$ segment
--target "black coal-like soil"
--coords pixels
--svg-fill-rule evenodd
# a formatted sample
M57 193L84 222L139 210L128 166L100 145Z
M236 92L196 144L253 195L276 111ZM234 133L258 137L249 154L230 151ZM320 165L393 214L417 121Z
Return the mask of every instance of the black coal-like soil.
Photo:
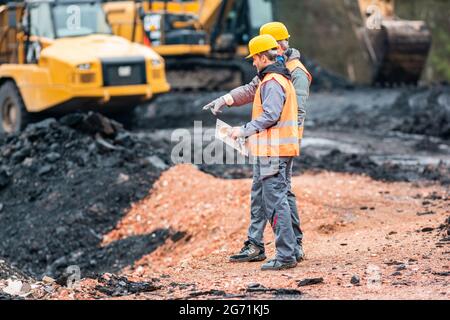
M355 86L347 79L333 72L322 67L315 61L304 56L302 56L301 60L309 71L313 77L313 81L311 85L311 89L313 92L325 90L352 88Z
M368 110L361 106L352 104L350 100L347 106L339 110L339 116L327 117L322 121L320 117L316 117L314 120L316 126L322 126L360 130L375 130L383 132L395 131L408 134L415 134L438 137L446 140L450 140L450 86L435 86L430 88L401 89L402 92L393 104L388 104L381 107ZM314 110L311 111L314 117Z
M17 296L12 296L8 294L1 292L0 293L0 301L5 300L9 301L12 300L23 300L25 299Z
M320 93L312 93L306 124L306 138L320 138L320 133L332 132L338 136L328 135L328 141L332 142L335 138L336 147L318 154L315 146L302 148L302 154L296 161L294 168L296 174L309 170L317 171L326 170L359 174L365 174L375 179L390 181L411 181L426 180L438 182L446 185L450 184L450 166L442 159L441 163L412 165L410 161L374 161L373 156L379 157L383 155L397 157L405 152L405 159L411 158L420 161L430 155L435 159L441 159L445 152L441 147L450 147L450 86L438 85L430 88L406 88L392 89L356 88L325 93L329 97L324 107L317 109ZM201 111L203 105L223 94L223 92L204 94L181 94L167 95L157 100L152 109L153 115L148 118L144 116L139 117L138 129L153 130L172 128L192 128L194 121L201 121L203 127L214 127L216 118L209 113ZM201 164L199 169L219 177L228 178L247 178L252 176L250 165L211 165ZM218 117L231 125L241 125L250 119L251 105L246 107L225 109ZM394 136L399 147L390 144L389 151L372 142L379 142L386 138L390 140ZM338 145L343 142L362 148L357 152L340 150ZM170 141L166 141L166 149L171 150ZM403 145L415 144L406 151ZM369 99L375 99L381 105L376 105ZM382 99L385 95L396 98ZM372 140L363 142L368 136Z
M160 279L155 279L151 282L134 282L129 280L125 277L121 276L104 274L97 279L101 283L95 289L100 292L108 296L116 297L121 296L126 296L132 294L151 292L159 289L162 287L157 283Z
M322 157L317 157L307 154L303 154L300 158L296 159L297 171L313 170L317 171L326 170L338 172L345 172L359 174L365 174L377 180L390 181L412 181L426 180L439 182L443 184L450 184L450 168L446 165L442 163L436 166L430 165L421 169L414 167L398 164L388 163L378 164L372 161L367 155L362 154L347 154L337 150L333 150Z
M423 181L434 181L446 185L450 185L450 167L442 163L436 166L430 165L422 169L421 168L388 163L380 164L373 162L367 155L361 154L350 154L344 153L338 150L333 150L322 156L317 156L309 153L306 149L299 158L295 159L293 170L295 175L310 171L318 172L323 171L330 171L347 173L362 174L368 175L374 179L386 181L406 181L410 182ZM229 179L252 178L252 166L248 164L244 165L199 165L200 169L215 176Z
M436 87L429 90L423 90L418 92L411 96L405 94L396 103L399 118L402 114L403 121L393 129L403 132L417 134L440 137L444 139L450 140L450 87Z
M20 270L12 266L7 262L4 260L0 260L0 280L14 279L23 280L29 280L30 278L29 276L25 274Z
M117 271L154 250L170 236L171 230L158 230L146 235L132 237L101 247L102 236L113 228L126 212L131 203L146 196L163 169L160 161L155 161L155 157L166 150L160 150L144 140L130 134L117 123L95 113L86 115L74 114L62 118L58 121L51 119L28 126L22 134L0 137L0 259L5 258L25 272L38 277L44 274L59 277L69 265L78 265L83 276L93 272Z
M310 171L316 172L327 171L360 174L364 174L378 180L387 181L404 181L408 182L429 181L435 182L445 185L450 185L450 166L442 161L438 164L418 165L413 165L406 163L396 163L388 160L383 162L376 162L372 160L371 153L349 153L343 152L336 148L328 151L317 153L314 148L306 147L302 149L300 157L295 158L293 170L295 175ZM198 168L204 172L208 173L220 178L231 179L251 178L253 169L247 157L244 164L197 164ZM149 140L157 139L152 143L159 146L164 149L168 152L160 157L167 163L171 163L170 152L176 143L170 141L170 134L164 133L156 138L149 134ZM204 149L211 142L207 138L202 141ZM224 153L222 163L227 163L226 154ZM195 156L192 152L190 161L194 162ZM191 150L195 150L194 145ZM425 144L429 147L431 144Z

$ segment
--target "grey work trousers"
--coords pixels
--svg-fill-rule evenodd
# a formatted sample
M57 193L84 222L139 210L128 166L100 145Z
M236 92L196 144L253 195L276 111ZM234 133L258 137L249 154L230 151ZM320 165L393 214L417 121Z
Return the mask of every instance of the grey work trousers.
M275 243L277 250L277 259L283 262L291 262L298 255L303 236L300 226L300 221L297 208L295 195L291 189L291 181L293 161L294 157L257 157L253 169L253 181L251 195L251 219L250 226L248 230L248 238L247 242L251 243L264 250L263 234L266 226L267 221L269 221L275 234Z

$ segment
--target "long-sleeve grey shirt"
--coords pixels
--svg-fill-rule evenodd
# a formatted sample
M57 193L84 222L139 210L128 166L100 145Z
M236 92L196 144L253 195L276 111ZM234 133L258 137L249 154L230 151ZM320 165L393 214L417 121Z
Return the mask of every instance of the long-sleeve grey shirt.
M310 83L308 77L304 71L297 67L291 74L293 84L296 92L298 103L299 110L298 111L298 116L299 126L303 125L306 115L307 99L308 101ZM234 89L229 93L232 97L234 101L231 106L236 107L242 106L253 102L256 91L260 83L260 79L256 76L251 82L235 89ZM297 49L292 49L292 52L288 59L288 61L295 59L300 59L300 53Z
M282 86L275 80L269 80L262 85L261 90L261 102L262 100L263 113L255 119L254 119L242 127L244 137L247 137L257 133L265 130L271 127L276 124L279 120L286 100L286 95L284 90Z

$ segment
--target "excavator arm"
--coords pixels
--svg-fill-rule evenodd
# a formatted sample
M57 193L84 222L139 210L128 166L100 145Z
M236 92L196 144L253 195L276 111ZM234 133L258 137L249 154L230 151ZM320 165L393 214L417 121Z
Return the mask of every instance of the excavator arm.
M363 17L370 17L376 9L384 18L390 18L394 17L395 1L393 0L358 0L360 12Z

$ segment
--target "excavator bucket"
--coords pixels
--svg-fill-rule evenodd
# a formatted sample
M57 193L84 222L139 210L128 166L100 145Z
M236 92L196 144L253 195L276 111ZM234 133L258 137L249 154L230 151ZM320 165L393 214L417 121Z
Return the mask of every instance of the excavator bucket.
M431 33L423 21L389 20L383 20L380 29L370 30L366 30L372 46L373 62L373 75L372 80L373 84L389 85L402 84L415 84L419 81L427 59L431 46Z
M359 7L362 18L365 25L362 29L363 40L373 64L372 83L383 85L411 84L415 85L419 81L427 59L431 46L431 33L424 21L417 21L403 20L395 15L395 0L358 0Z

